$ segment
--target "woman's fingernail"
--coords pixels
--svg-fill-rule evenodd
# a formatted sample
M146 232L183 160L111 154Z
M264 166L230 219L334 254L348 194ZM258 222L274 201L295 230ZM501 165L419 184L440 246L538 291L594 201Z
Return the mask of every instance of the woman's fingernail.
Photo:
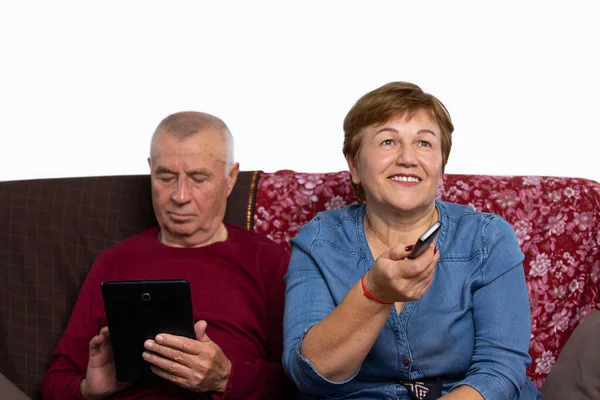
M437 246L435 246L434 249L434 254L436 254L438 250Z
M405 251L411 251L413 249L414 245L410 245L405 247Z

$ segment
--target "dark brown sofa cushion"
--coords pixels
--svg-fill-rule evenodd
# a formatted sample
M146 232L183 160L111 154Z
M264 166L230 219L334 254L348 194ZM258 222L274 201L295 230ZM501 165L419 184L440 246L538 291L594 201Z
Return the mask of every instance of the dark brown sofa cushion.
M97 255L106 248L156 224L150 197L149 175L69 178L0 182L0 336L0 372L32 398L39 397L39 383L49 365L52 353L63 331L82 282ZM243 171L228 201L226 221L252 230L256 183L259 171Z

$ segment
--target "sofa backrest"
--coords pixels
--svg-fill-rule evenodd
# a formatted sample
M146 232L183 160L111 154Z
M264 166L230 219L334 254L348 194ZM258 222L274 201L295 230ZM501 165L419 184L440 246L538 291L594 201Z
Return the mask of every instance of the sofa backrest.
M599 308L600 240L600 184L591 180L567 178L528 176L512 177L446 174L437 195L442 200L470 205L478 211L491 212L503 217L513 226L525 257L524 265L532 312L532 340L530 350L532 363L528 370L529 376L539 388L558 356L559 351L581 319L595 308ZM286 246L302 225L307 222L319 211L343 207L358 202L351 189L348 172L316 173L305 173L284 170L273 173L262 173L256 196L254 230Z
M96 256L104 249L156 224L151 202L149 175L50 179L0 182L0 332L3 338L0 342L0 371L33 399L38 397L40 380L49 366L51 355L65 327L81 285ZM251 229L254 194L259 171L242 171L228 202L226 221Z
M155 224L150 197L150 184L148 175L139 175L0 182L0 333L4 334L0 346L0 371L33 399L38 397L40 380L48 367L52 353L63 331L82 282L93 261L102 250ZM578 322L593 308L599 308L600 230L600 184L582 179L542 177L495 177L471 175L446 175L444 185L439 192L441 199L471 205L478 210L498 213L513 225L525 254L525 269L532 308L533 338L530 351L533 361L528 373L538 387L557 358L560 349ZM226 221L254 230L286 246L301 226L322 210L341 207L357 201L350 189L347 172L316 174L282 170L274 173L243 171L228 201Z

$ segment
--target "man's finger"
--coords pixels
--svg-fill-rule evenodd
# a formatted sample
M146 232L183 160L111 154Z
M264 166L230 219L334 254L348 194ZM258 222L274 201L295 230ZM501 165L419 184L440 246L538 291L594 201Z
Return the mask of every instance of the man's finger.
M90 340L90 348L94 347L94 349L97 349L102 347L108 340L107 336L100 334L95 336Z
M155 340L148 340L144 343L144 347L148 350L160 354L169 359L175 360L179 362L182 362L187 365L187 362L181 361L186 358L185 355L191 355L196 356L200 354L201 350L200 342L196 340L174 335L164 334L160 334L156 336Z
M151 368L154 373L163 378L174 382L182 378L186 378L189 374L190 368L184 364L172 360L150 352L144 352L142 355L145 360L152 364Z
M90 340L89 345L90 354L91 353L96 352L100 350L102 345L103 340L104 342L104 337L100 335L96 336L95 336Z
M195 334L197 340L202 342L206 342L211 341L206 333L207 322L203 320L199 320L194 326Z
M104 335L102 336L110 337L109 331L107 326L105 326L100 330L99 335Z
M172 369L175 364L179 364L188 367L191 365L191 359L190 354L179 349L161 345L151 340L147 340L144 344L144 348L149 351L143 353L142 356L148 361L172 373Z

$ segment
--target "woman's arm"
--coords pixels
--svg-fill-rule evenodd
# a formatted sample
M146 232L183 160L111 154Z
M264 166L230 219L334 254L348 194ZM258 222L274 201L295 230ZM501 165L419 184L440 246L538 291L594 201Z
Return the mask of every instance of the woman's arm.
M387 320L392 309L392 304L382 304L364 295L360 279L354 282L342 300L337 305L322 272L327 266L320 265L313 257L310 241L297 240L293 243L291 260L286 280L286 295L284 319L284 367L292 379L302 391L322 395L335 392L337 384L345 383L355 375L375 342ZM365 276L365 288L377 298L387 302L402 302L420 298L430 285L439 255L435 254L433 246L422 256L414 260L404 260L408 254L404 245L400 245L379 257ZM336 255L331 252L325 258L329 260ZM345 274L349 272L342 270L333 273ZM334 261L343 265L343 259ZM347 268L357 268L353 263Z
M441 400L485 400L483 396L479 392L473 388L468 386L460 386L453 390L449 393L439 398Z
M382 304L370 299L363 294L361 282L359 280L350 290L339 305L326 317L311 328L303 339L300 351L302 355L311 361L317 372L327 379L336 382L344 381L354 375L371 349L387 320L393 305Z
M479 281L473 293L473 319L475 331L475 345L470 368L465 377L457 386L467 385L477 389L486 400L513 398L526 381L526 369L530 362L529 351L531 325L529 300L522 263L523 259L516 236L511 226L501 218L494 216L487 222L482 231L484 258L479 268Z

